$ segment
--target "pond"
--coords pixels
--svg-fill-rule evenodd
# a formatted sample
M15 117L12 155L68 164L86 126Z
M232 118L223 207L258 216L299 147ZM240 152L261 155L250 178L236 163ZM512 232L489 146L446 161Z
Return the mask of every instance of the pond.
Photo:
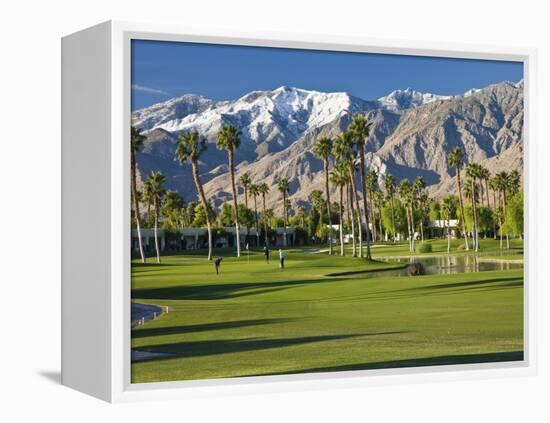
M498 270L523 269L523 263L515 263L492 261L489 258L484 260L482 255L464 254L460 255L453 255L420 257L416 256L397 258L387 258L382 260L393 263L406 263L410 265L405 268L388 270L389 271L374 272L373 277L384 276L409 276L412 274L430 275L435 274L449 274Z

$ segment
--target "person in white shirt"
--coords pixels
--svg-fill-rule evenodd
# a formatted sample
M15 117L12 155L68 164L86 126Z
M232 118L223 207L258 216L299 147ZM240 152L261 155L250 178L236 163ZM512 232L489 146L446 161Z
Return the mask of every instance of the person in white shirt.
M284 268L285 252L281 249L279 249L280 266L280 268Z

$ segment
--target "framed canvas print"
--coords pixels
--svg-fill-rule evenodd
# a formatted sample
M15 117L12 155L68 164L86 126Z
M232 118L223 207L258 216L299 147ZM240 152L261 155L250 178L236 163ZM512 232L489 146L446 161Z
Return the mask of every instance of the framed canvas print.
M529 133L534 53L530 50L278 34L225 34L148 25L108 22L63 38L63 384L111 401L229 392L299 389L424 380L530 374L535 369L533 326L535 281L531 257L533 194L532 140Z

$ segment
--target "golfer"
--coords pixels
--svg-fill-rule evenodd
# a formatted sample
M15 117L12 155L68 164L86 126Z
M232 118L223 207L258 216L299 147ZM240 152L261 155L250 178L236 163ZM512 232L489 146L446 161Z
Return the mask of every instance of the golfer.
M264 256L264 259L266 263L269 263L269 248L268 250L267 246L264 246L263 252Z
M280 268L284 268L285 252L281 249L279 249L280 266Z
M216 274L219 274L219 268L221 264L222 258L223 257L219 257L214 261L215 269Z

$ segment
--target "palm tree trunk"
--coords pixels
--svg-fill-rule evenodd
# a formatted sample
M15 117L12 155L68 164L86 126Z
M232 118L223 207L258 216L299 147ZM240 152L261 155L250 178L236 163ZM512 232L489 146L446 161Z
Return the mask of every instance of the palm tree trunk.
M465 246L466 250L469 250L469 245L467 231L466 233L465 219L464 208L463 203L462 188L460 173L460 166L456 165L457 175L457 181L458 185L459 197L460 208L462 219L462 228L464 236L465 242Z
M325 184L326 196L327 210L329 229L329 255L333 255L333 248L332 244L333 236L333 232L331 215L330 198L329 175L329 163L328 158L325 158L324 161Z
M339 230L340 246L340 250L341 256L345 256L344 238L343 234L344 226L343 221L344 223L343 216L343 186L341 183L339 187L339 192L340 196L339 200L340 210L339 208L340 224Z
M212 260L212 231L210 217L209 209L206 197L202 186L200 180L198 170L198 163L196 160L192 160L192 172L195 184L201 200L205 213L207 226L208 238L208 260Z
M377 234L375 222L374 203L373 198L372 191L368 190L368 193L370 205L370 222L372 226L372 230L373 238L372 237L373 243L377 238Z
M360 207L360 204L356 187L353 169L351 166L351 175L350 181L351 179L352 193L353 197L357 211L358 234L359 238L359 257L362 258L363 256L363 250L362 227L362 218L361 220L362 215ZM368 227L367 230L368 233Z
M140 213L139 206L139 200L137 195L136 178L136 165L135 154L132 148L131 157L131 171L132 175L131 188L131 194L133 202L136 222L136 228L138 239L139 250L142 263L145 263L145 259L142 242L141 233Z
M392 238L393 242L395 242L396 234L394 212L394 199L393 192L390 197L390 203L392 222Z
M265 193L262 193L263 207L263 211L264 231L264 246L267 247L268 245L268 230L267 226L266 209Z
M382 240L383 233L382 216L382 200L380 200L380 201L378 204L378 210L379 226L380 240Z
M352 190L352 188L351 181L348 185L348 193L347 191L349 209L351 212L351 220L350 218L352 237L352 255L353 257L357 257L356 235L355 236L356 231L355 230L355 211Z
M364 148L362 144L359 146L360 152L360 161L361 167L360 171L361 177L361 182L363 198L362 197L363 203L364 212L366 227L366 236L367 252L366 259L371 260L370 236L369 221L367 205L366 191L365 180L365 159Z
M447 225L447 242L448 240L447 250L448 254L450 253L451 245L450 228L450 217L448 214Z
M502 220L503 224L503 226L506 218L507 194L505 188L503 191L503 216ZM506 235L506 239L507 249L511 248L510 247L509 235L507 231Z
M409 252L411 252L412 244L412 238L411 225L410 214L409 210L410 210L408 205L406 205L406 209L407 227L408 234L409 248Z
M472 178L471 186L472 190L471 199L473 218L473 233L474 251L478 251L478 239L477 218L476 202L475 198L476 196L475 194L475 190L476 186L474 178Z
M234 165L233 150L228 148L228 157L230 172L231 181L233 198L234 208L234 218L236 234L237 253L237 257L241 257L240 235L240 231L238 213L238 208L236 188L235 180Z
M258 222L257 203L257 199L256 195L253 196L254 200L255 219L255 224L257 243L257 247L259 247L259 227ZM256 190L255 192L257 192Z
M287 247L287 219L286 200L286 192L283 192L283 218L284 226L283 231L284 239L283 243L284 247Z
M415 229L414 214L414 210L412 204L411 205L410 209L411 221L411 253L414 253L415 249Z
M154 202L155 211L154 230L155 245L156 251L157 260L157 264L160 264L160 251L158 241L158 230L159 212L159 208L158 199L159 198L155 197Z

